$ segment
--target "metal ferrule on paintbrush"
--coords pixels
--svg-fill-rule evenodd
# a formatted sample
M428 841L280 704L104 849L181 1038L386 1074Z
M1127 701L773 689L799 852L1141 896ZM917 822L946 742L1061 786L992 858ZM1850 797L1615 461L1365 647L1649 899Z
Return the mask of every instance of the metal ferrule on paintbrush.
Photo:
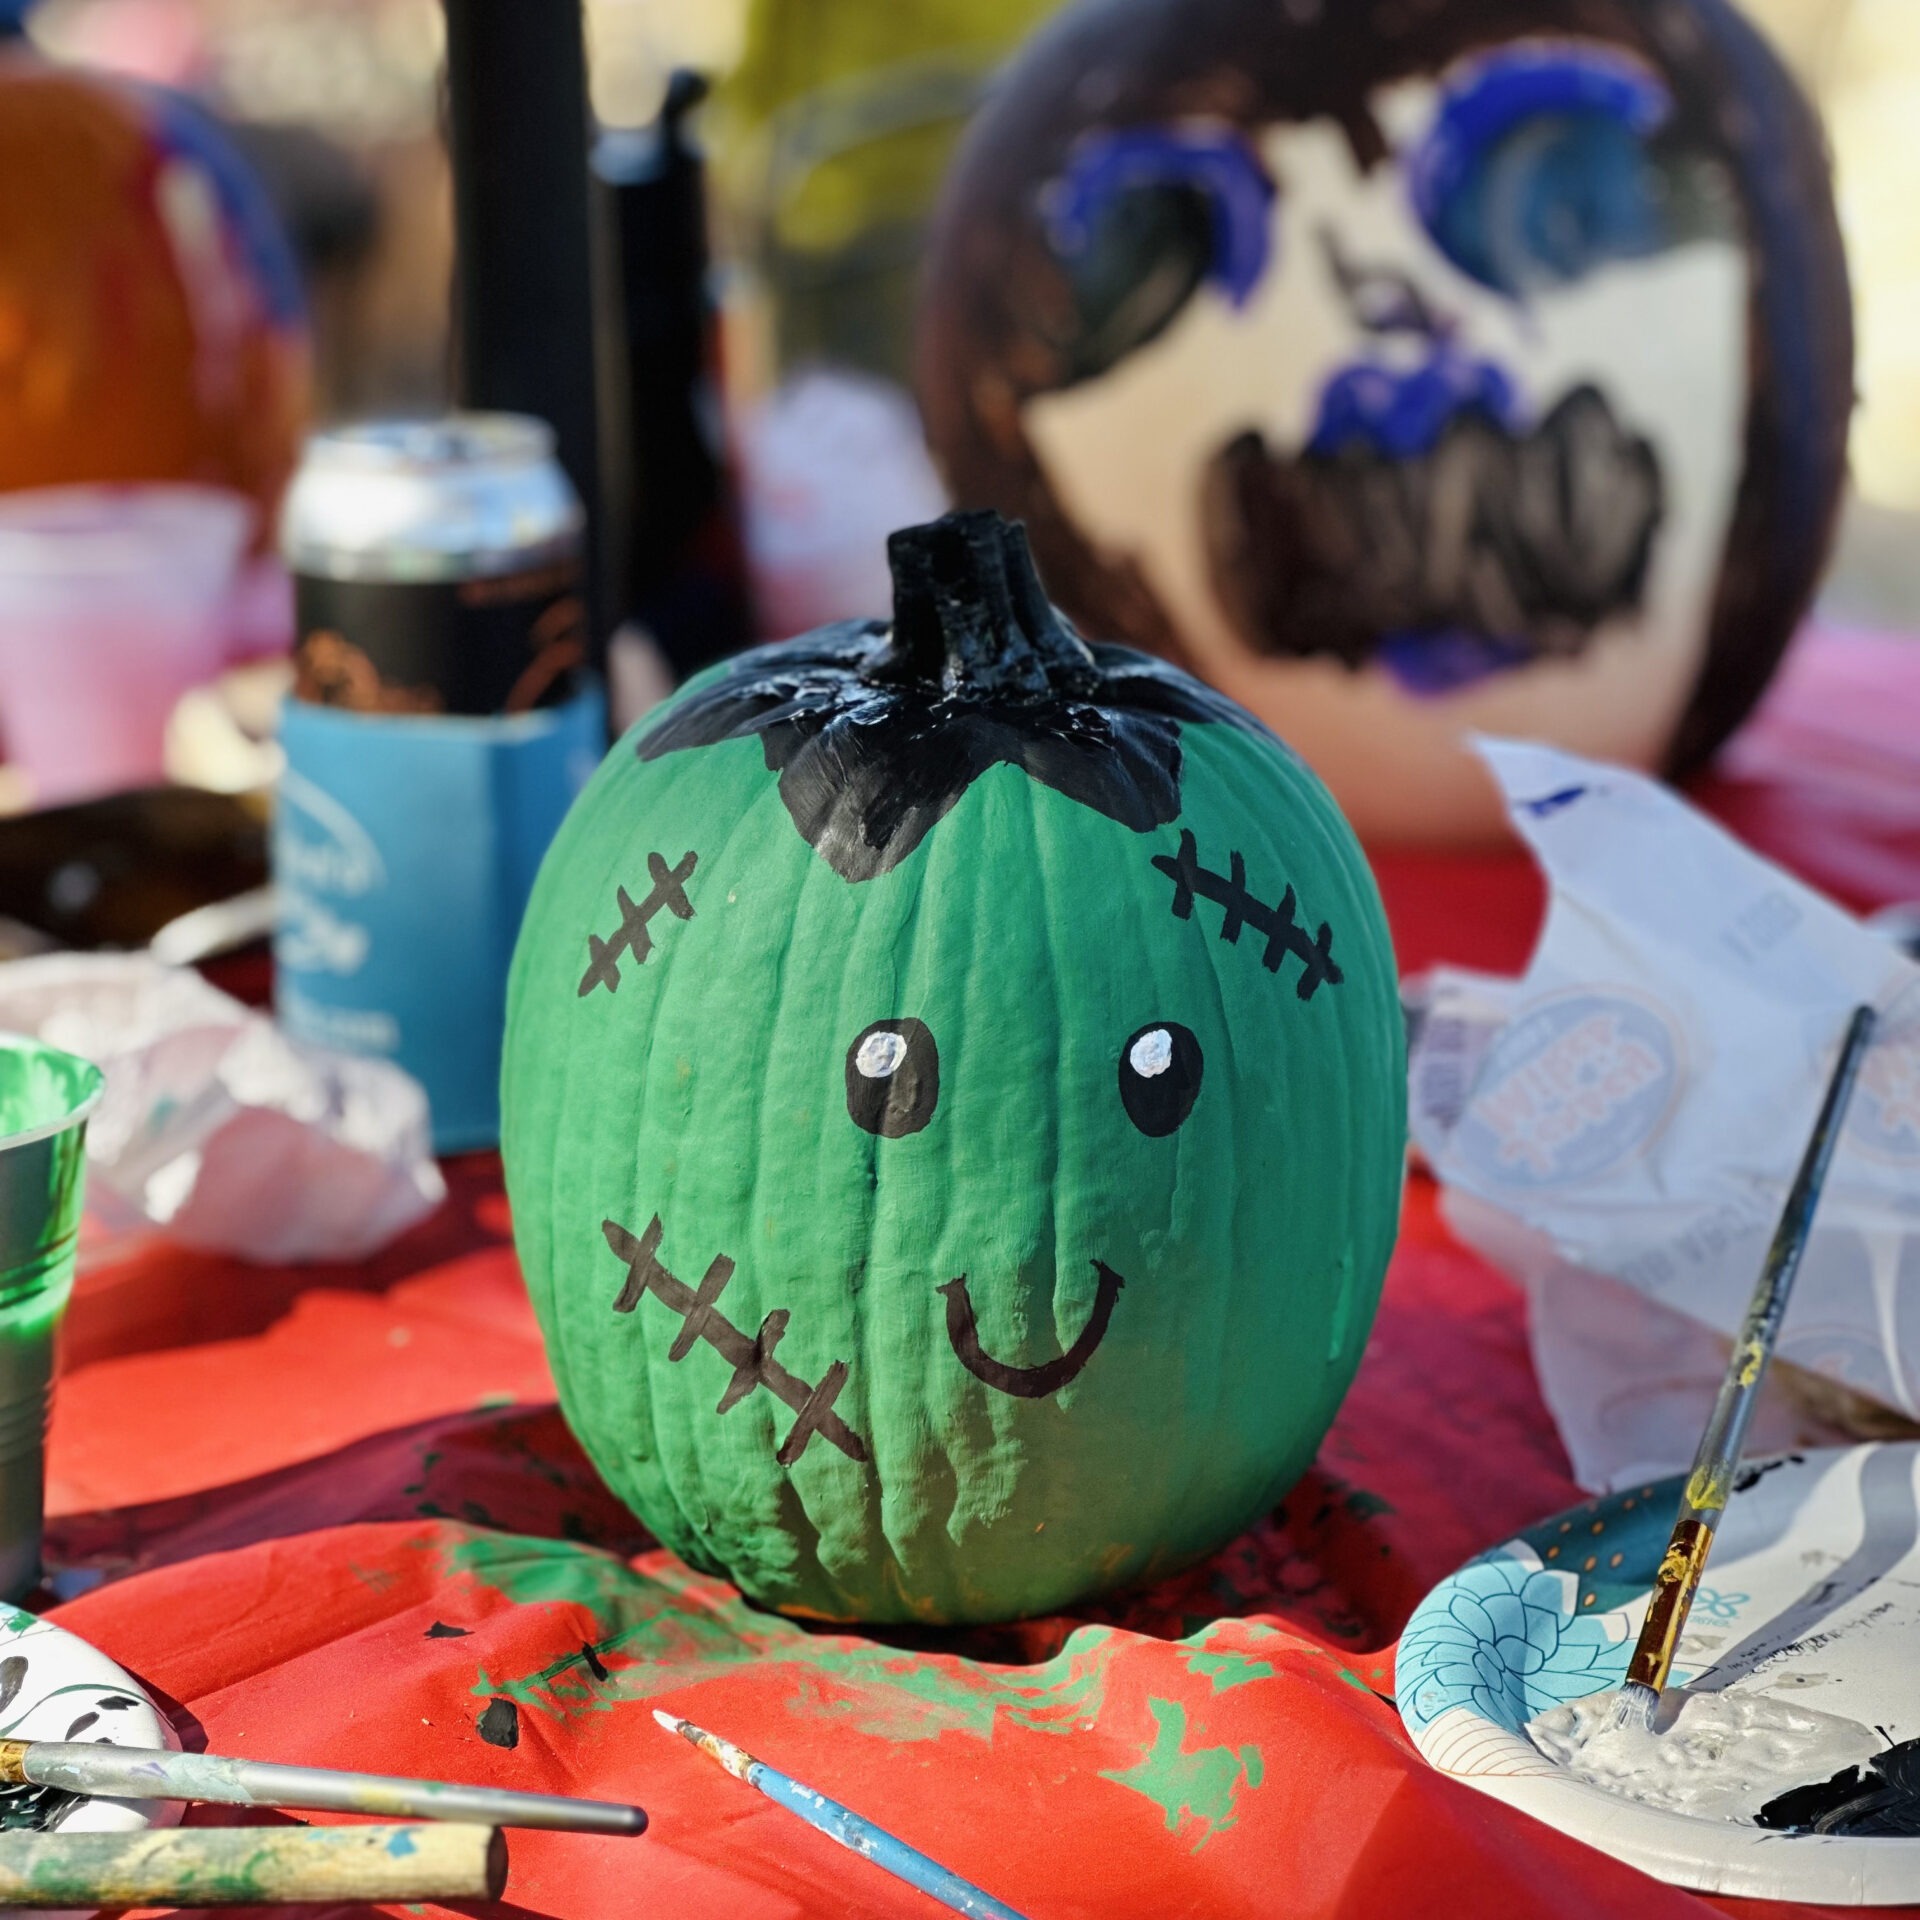
M1613 1717L1615 1727L1650 1727L1722 1516L1784 1316L1862 1057L1870 1044L1875 1022L1873 1009L1861 1005L1853 1013L1816 1122L1787 1199L1684 1490L1674 1530L1657 1573L1647 1613Z

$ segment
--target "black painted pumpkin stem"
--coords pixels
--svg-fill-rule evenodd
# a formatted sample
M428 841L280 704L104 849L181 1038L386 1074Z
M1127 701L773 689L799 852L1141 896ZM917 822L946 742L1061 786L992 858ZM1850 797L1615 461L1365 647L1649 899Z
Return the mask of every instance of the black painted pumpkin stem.
M894 593L894 616L889 646L871 670L874 678L942 683L950 694L998 698L1047 692L1053 675L1089 668L1092 657L1048 602L1032 562L1024 527L991 511L953 512L932 523L897 530L889 537L888 550Z

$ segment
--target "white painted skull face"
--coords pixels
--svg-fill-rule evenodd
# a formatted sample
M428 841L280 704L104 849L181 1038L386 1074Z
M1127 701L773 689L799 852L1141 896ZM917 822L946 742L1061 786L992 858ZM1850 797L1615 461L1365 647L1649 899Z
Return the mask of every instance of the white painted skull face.
M1439 840L1479 831L1494 817L1490 793L1458 743L1465 730L1544 736L1594 756L1658 765L1697 680L1741 467L1749 389L1747 253L1731 182L1685 135L1664 82L1630 55L1595 42L1516 42L1369 95L1376 150L1330 119L1271 125L1253 134L1198 120L1083 135L1042 200L1049 236L1081 310L1082 336L1070 383L1027 400L1021 422L1060 507L1102 558L1137 566L1207 677L1278 725L1328 779L1362 832Z

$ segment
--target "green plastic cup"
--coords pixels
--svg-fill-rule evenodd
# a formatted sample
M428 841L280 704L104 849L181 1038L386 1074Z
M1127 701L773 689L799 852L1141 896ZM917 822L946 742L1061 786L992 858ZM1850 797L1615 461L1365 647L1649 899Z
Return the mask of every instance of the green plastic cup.
M52 1393L55 1335L72 1288L84 1188L86 1123L106 1084L98 1066L29 1038L0 1034L0 1598L17 1599L39 1578L44 1491L44 1446Z

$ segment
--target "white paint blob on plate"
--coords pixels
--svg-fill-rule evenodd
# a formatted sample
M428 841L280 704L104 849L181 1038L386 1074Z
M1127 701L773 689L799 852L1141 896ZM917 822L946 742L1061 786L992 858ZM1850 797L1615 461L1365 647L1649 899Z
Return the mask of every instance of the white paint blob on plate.
M1844 1767L1861 1765L1886 1748L1885 1740L1864 1724L1762 1694L1668 1689L1653 1729L1611 1724L1618 1690L1611 1690L1537 1714L1524 1729L1537 1748L1577 1780L1644 1804L1704 1819L1751 1822L1762 1806L1787 1790L1826 1779Z

